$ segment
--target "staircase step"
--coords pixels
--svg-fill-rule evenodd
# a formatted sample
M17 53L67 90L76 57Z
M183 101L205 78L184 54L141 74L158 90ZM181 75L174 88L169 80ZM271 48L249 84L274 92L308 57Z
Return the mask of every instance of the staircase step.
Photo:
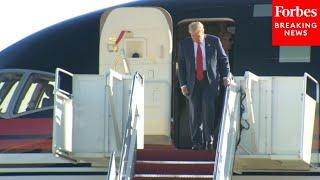
M181 163L177 164L171 163L160 163L162 164L144 162L138 161L135 165L135 174L157 174L184 175L188 174L189 175L211 175L214 169L214 162L210 162L204 163L204 162L196 164L191 162L189 163Z
M211 179L214 177L211 175L176 175L160 174L162 175L156 174L139 174L134 176L134 180L138 180L155 179L177 179L181 180L188 179L203 179L203 180L207 179Z
M178 164L176 165L181 164L195 164L193 165L202 164L210 164L214 165L216 163L213 161L136 161L136 163L143 163L158 164Z
M147 144L143 150L137 150L136 159L135 170L135 174L134 179L138 180L151 179L212 179L212 175L214 168L214 161L215 155L214 151L207 151L203 150L197 151L189 149L178 149L171 145L167 145Z
M203 151L198 151L187 149L144 149L140 150L137 150L137 160L152 161L214 161L215 156L213 151L207 151L201 150Z

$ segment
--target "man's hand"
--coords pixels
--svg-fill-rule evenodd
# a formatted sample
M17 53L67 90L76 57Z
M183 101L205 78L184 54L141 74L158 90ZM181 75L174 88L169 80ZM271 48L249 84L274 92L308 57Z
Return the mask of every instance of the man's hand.
M188 96L189 95L189 91L187 87L188 86L182 86L181 89L181 91L184 96Z
M231 83L231 82L230 78L224 78L223 81L224 86L226 87L230 85Z

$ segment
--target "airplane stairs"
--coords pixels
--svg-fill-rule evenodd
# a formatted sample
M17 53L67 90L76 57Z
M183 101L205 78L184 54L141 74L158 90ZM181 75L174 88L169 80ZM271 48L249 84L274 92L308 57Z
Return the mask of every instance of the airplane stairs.
M254 119L254 106L259 109L269 108L270 112L269 111L262 114L263 115L267 114L271 117L271 109L273 101L278 102L280 97L290 99L292 95L282 89L287 89L286 79L281 77L276 81L278 86L275 86L274 92L271 87L274 77L270 78L265 81L266 77L261 82L270 84L265 89L260 87L266 86L253 86L252 81L259 81L260 78L249 72L245 74L245 78L238 81L240 85L232 84L226 88L220 127L216 151L199 151L183 149L177 149L172 145L148 145L142 146L143 141L139 140L143 131L139 131L138 124L140 117L137 113L133 117L131 113L123 139L120 161L120 171L116 170L114 154L108 170L109 179L115 179L116 175L121 179L200 179L231 180L233 173L234 161L240 134L240 121L242 118L246 121ZM303 159L305 157L311 159L311 144L302 146L301 137L306 137L311 140L313 130L305 131L304 128L313 129L314 116L304 115L302 119L295 119L296 127L300 126L303 121L303 128L293 128L291 133L298 132L304 136L296 136L293 147L295 153L304 150L304 155L296 154L290 159L286 159L288 155L283 153L278 157L274 156L271 160L268 154L254 158L248 157L246 152L243 157L238 158L237 165L241 164L240 160L250 163L244 165L244 169L249 165L253 168L270 170L296 167L292 162L299 165L297 170L310 167L310 163ZM296 103L295 107L300 108L304 112L311 112L312 109L316 110L316 98L309 97L306 89L296 87L296 82L303 83L305 88L309 76L305 73L304 77L295 77L294 81L288 81L289 85L298 88L294 94L299 97L304 93L305 100L301 103ZM275 124L270 133L274 131L280 134L287 126L282 121L282 124ZM282 153L282 148L287 148L286 138L282 138L277 144ZM267 100L256 101L262 97L259 95L260 91L269 93ZM274 136L267 136L259 142L270 142L265 140ZM255 121L263 124L260 127L269 127L264 125L267 121ZM249 132L251 138L260 135ZM285 106L285 111L291 115L289 108ZM291 120L295 116L288 116L287 121ZM135 104L130 104L130 107L140 107ZM268 118L269 125L274 121ZM284 107L277 103L277 108ZM318 84L315 92L319 92ZM131 108L129 112L136 112ZM302 98L295 99L300 102ZM242 83L245 88L240 88ZM283 113L278 113L277 117L280 118L279 114ZM247 121L248 129L250 124ZM252 91L256 95L254 97ZM131 102L139 102L136 100ZM141 133L139 137L137 133ZM246 129L246 126L241 127Z
M240 94L238 91L236 86L232 86L227 88L225 95L220 131L217 146L217 151L199 151L188 149L178 149L171 145L147 145L142 149L137 150L136 158L134 179L138 180L142 179L214 179L218 180L227 179L231 179L232 173L233 162L236 146L237 138L239 130L240 108ZM215 178L214 175L214 170L215 172ZM217 166L215 170L215 165Z
M137 150L137 154L136 159L134 180L155 179L213 179L214 163L214 157L215 159L214 151L210 151L200 150L199 151L188 149L178 149L171 145L145 145L145 148L141 150Z

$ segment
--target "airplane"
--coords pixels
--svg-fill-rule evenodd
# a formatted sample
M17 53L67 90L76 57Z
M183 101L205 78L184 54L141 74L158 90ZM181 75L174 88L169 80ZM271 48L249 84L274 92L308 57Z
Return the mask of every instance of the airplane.
M190 143L186 119L187 113L186 103L179 90L177 79L177 50L178 42L188 36L187 26L191 21L198 20L204 23L207 33L219 36L226 32L231 33L233 44L229 55L233 76L242 76L247 71L263 76L303 76L306 71L319 82L320 76L317 69L320 63L316 60L320 57L319 46L287 47L277 47L271 45L271 2L263 0L251 1L210 1L206 0L192 1L159 1L149 0L133 2L109 8L66 21L45 29L22 40L0 52L1 81L0 85L1 129L0 150L5 163L1 165L3 173L10 167L36 168L45 167L69 167L62 174L81 178L82 171L95 176L99 179L105 178L107 173L105 168L98 168L89 163L74 164L51 156L52 126L53 105L42 105L45 100L50 99L45 87L54 85L55 78L54 73L57 68L65 69L75 74L104 74L108 66L124 72L122 57L126 57L130 62L129 67L141 58L147 58L151 61L142 63L154 63L158 61L157 56L165 61L156 69L142 69L146 79L158 78L165 82L169 85L164 88L160 85L152 86L152 94L148 94L149 98L154 98L154 104L150 104L150 109L158 103L170 104L165 107L158 107L167 112L165 123L155 124L151 123L146 125L145 133L153 135L166 145L173 141L176 149L183 149L185 153L189 153ZM311 171L266 171L252 170L239 175L234 175L235 179L249 178L258 179L265 179L271 177L290 176L298 178L318 178L320 174L317 170ZM129 18L126 11L139 14L143 12L144 8L150 7L159 8L165 18L153 22L151 17L145 17L145 24L134 24L141 21ZM165 24L149 33L156 38L161 35L160 46L152 50L153 54L143 48L149 47L150 39L143 38L143 34L135 34L135 30L139 32L139 26L145 26L156 27ZM26 172L33 172L26 179L45 174L41 172L29 169L23 172L12 170L4 176L20 176ZM114 49L118 39L128 50L124 55L121 49ZM314 146L317 146L319 128L315 122ZM59 176L62 170L56 171L46 168L47 174ZM70 78L63 85L67 91L72 91ZM17 160L17 156L34 159L35 161ZM130 47L141 47L141 52L130 51ZM120 13L113 19L108 19L112 12ZM125 7L136 7L136 10L126 10ZM121 28L121 23L125 24L130 27ZM155 141L146 137L145 141ZM315 115L318 122L319 112ZM162 133L166 136L156 136ZM318 147L313 149L318 153ZM134 68L129 70L133 72Z

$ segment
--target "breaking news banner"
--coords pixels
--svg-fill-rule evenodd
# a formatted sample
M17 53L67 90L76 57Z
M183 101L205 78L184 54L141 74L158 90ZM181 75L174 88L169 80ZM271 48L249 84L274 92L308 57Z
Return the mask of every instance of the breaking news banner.
M275 46L320 46L320 0L272 0L272 45Z

